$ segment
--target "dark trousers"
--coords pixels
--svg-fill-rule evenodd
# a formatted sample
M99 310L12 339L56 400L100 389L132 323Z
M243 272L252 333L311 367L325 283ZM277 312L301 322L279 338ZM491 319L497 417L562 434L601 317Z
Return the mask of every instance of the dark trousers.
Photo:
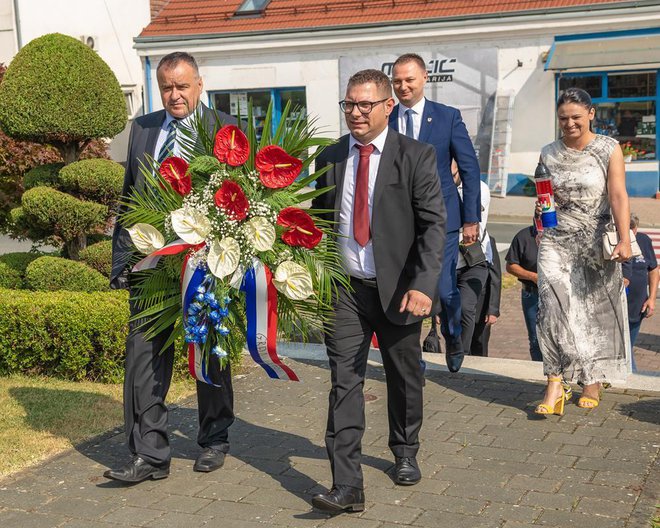
M460 294L461 308L461 339L464 352L469 353L470 348L475 327L477 302L484 288L488 274L488 270L486 262L471 267L465 266L457 270L457 281Z
M538 309L538 290L535 288L527 287L523 284L521 294L521 304L527 330L529 343L530 356L533 361L543 361L542 354L538 342L536 328Z
M133 321L130 326L126 344L125 374L124 381L124 409L125 429L129 450L153 465L163 465L169 463L171 454L167 432L168 410L165 402L171 381L175 352L172 346L160 354L169 332L163 332L152 340L146 340L142 329L136 328L138 323ZM230 368L228 367L219 374L219 388L197 381L197 393L199 420L198 444L203 447L212 447L227 452L229 447L228 440L228 428L234 422L233 403L233 394ZM131 302L131 316L136 313L135 305Z
M361 441L365 427L365 407L363 391L371 334L376 333L386 375L389 431L389 447L396 457L414 457L419 449L418 435L422 424L422 373L420 368L421 350L420 344L421 322L398 327L388 321L381 306L377 288L364 285L352 279L353 293L340 288L335 304L335 312L326 337L326 343L331 371L331 385L326 435L325 439L328 456L330 461L334 485L344 485L363 488L363 477L360 463L361 457Z
M490 289L490 273L488 273L481 293L479 296L475 309L475 319L474 330L469 350L469 355L477 356L488 357L489 353L488 348L492 325L487 325L485 321L488 314L489 304L489 297L488 293Z
M445 339L449 347L457 348L461 346L462 321L461 308L461 296L458 288L456 268L458 258L459 230L446 233L446 237L442 267L441 273L438 286L441 305L441 311L440 315L441 323L441 332Z

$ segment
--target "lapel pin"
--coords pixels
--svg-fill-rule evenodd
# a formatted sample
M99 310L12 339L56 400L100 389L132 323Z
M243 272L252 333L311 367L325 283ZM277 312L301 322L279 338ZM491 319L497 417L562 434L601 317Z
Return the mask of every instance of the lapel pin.
M428 123L432 122L432 117L428 117L427 120L427 122L430 122Z

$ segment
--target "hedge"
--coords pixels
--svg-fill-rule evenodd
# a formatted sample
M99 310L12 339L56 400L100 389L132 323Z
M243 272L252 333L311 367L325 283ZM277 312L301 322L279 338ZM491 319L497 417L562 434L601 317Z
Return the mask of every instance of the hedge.
M127 291L89 293L67 292L32 292L0 289L0 357L0 374L5 375L13 373L35 373L75 380L86 379L108 382L120 382L123 376L123 362L129 315Z
M26 286L30 289L40 291L56 291L63 290L85 292L107 291L109 288L108 279L100 273L83 263L58 257L43 256L30 263L26 269L25 280Z
M3 262L0 262L0 288L19 289L23 287L23 280L20 273L15 269Z
M65 166L64 163L51 163L39 166L33 168L26 173L23 180L23 185L25 190L40 186L55 187L55 188L59 187L59 171Z
M110 277L112 265L112 240L105 240L91 245L80 251L80 260L106 277Z
M72 163L62 168L59 174L59 180L62 190L77 194L89 200L99 202L105 205L112 205L119 199L122 190L124 170L122 166L114 161L102 159L90 159Z
M27 266L33 261L40 257L44 256L44 253L34 252L14 252L0 255L0 263L3 263L7 265L18 272L22 278L25 276Z

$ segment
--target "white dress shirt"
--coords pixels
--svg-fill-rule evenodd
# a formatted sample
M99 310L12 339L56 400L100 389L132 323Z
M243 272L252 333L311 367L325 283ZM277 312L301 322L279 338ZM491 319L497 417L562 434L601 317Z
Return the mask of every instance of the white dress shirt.
M199 111L201 111L201 106L199 106L197 110L185 118L179 120L176 137L172 151L172 155L182 157L182 150L180 144L181 133L181 128L185 128L192 132L194 137L195 133L194 120L193 116ZM176 119L166 111L166 117L161 126L154 150L153 156L155 160L158 160L160 150L165 142L167 137L169 124Z
M349 139L349 153L346 164L339 217L339 231L338 244L343 257L344 269L349 275L360 278L376 278L376 271L371 238L364 248L358 244L354 238L353 229L353 211L355 184L359 159L359 151L356 145L362 145L351 135ZM368 204L370 224L371 224L374 189L380 160L388 131L388 127L370 143L376 147L369 158Z
M418 139L420 134L422 118L426 99L422 98L418 103L411 107L413 124L413 138ZM406 124L406 115L405 113L409 108L399 103L398 110L398 129L401 134L407 135Z

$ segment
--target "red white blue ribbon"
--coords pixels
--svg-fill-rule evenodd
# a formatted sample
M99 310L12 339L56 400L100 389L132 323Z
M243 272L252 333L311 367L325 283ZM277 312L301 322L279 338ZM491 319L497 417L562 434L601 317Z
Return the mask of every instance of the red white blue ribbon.
M270 270L260 262L256 261L252 267L246 271L241 288L246 293L247 347L249 352L254 361L264 369L270 378L294 381L299 381L298 377L291 368L283 364L277 353L276 347L277 327L277 291L272 282L272 275Z
M134 265L132 271L136 272L145 270L155 268L162 257L177 254L196 246L185 242L181 239L179 239L151 253ZM200 244L199 248L204 244Z
M181 286L183 315L185 327L189 307L192 303L197 292L197 288L202 284L206 273L204 269L197 266L193 267L188 265L189 256L186 256L182 267ZM214 384L209 376L207 360L199 344L195 343L188 343L188 364L190 375L199 381L218 387L221 385Z

